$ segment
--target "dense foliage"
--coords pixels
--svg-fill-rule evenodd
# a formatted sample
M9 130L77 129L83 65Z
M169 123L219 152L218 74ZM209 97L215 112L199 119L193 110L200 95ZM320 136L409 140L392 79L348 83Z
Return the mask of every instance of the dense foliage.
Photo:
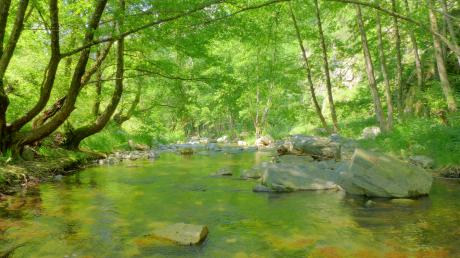
M385 0L375 1L317 0L186 1L112 0L64 0L58 1L0 0L0 149L3 155L20 155L26 145L59 145L73 149L81 145L104 152L124 147L129 139L150 144L183 140L193 136L216 137L224 135L249 140L267 133L279 139L289 134L337 132L348 137L357 137L365 126L376 125L387 133L375 141L363 143L389 151L448 155L441 158L442 163L456 162L455 153L460 152L460 119L457 106L460 89L460 51L459 44L460 2L456 0Z

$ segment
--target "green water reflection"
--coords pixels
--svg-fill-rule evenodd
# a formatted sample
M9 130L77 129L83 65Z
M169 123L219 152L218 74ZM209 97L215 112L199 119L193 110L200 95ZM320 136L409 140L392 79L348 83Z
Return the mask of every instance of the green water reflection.
M460 184L456 181L446 181L436 180L430 197L420 199L410 203L376 200L370 205L363 199L347 197L342 192L304 192L285 194L254 193L250 190L256 182L239 180L238 171L270 158L265 153L242 153L244 154L182 157L167 153L154 162L138 162L112 167L98 167L90 168L57 182L42 184L40 188L23 193L0 204L0 253L9 252L11 257L460 257ZM150 238L148 234L156 227L177 222L208 225L211 234L201 246L191 247L179 247ZM232 177L216 177L208 176L221 168L231 168L236 174Z

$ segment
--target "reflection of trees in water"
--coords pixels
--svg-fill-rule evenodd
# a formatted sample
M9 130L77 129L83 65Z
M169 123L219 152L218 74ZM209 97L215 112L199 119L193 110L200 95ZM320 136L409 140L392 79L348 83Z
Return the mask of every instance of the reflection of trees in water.
M458 204L454 207L450 207L445 205L444 201L453 197L445 196L444 190L434 189L438 193L429 197L423 197L415 200L401 199L383 199L375 198L371 199L363 197L353 196L354 197L347 196L343 201L343 205L348 208L353 219L361 228L369 230L372 234L375 241L382 242L396 250L408 253L420 252L427 249L431 251L442 250L448 251L449 255L460 256L460 247L455 239L460 239L460 230L451 230L457 228L460 223L460 213Z

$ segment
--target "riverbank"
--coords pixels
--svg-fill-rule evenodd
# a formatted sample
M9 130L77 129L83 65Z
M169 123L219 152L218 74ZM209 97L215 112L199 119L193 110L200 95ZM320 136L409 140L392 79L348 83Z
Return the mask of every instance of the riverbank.
M32 161L17 161L5 164L0 166L0 200L2 195L9 195L19 191L24 188L31 187L41 182L51 180L66 175L70 174L88 164L92 161L99 159L104 158L104 155L100 153L85 151L70 151L62 149L52 149L45 155L41 155Z

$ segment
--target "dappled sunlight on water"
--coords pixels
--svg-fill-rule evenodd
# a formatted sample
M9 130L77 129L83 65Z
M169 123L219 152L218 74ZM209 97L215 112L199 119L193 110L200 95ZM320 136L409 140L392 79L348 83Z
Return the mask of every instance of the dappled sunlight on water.
M435 181L431 196L412 201L368 200L356 197L351 197L335 191L301 192L285 194L265 193L253 193L252 188L257 182L240 180L239 171L271 158L266 153L244 153L243 154L182 157L167 153L154 162L139 162L111 167L94 167L65 178L59 182L48 183L0 203L0 253L10 251L13 257L233 257L460 257L460 184L456 181ZM186 247L178 246L153 238L150 234L154 229L176 222L207 225L211 233L202 245ZM235 172L232 177L217 177L209 175L221 168L228 168Z

